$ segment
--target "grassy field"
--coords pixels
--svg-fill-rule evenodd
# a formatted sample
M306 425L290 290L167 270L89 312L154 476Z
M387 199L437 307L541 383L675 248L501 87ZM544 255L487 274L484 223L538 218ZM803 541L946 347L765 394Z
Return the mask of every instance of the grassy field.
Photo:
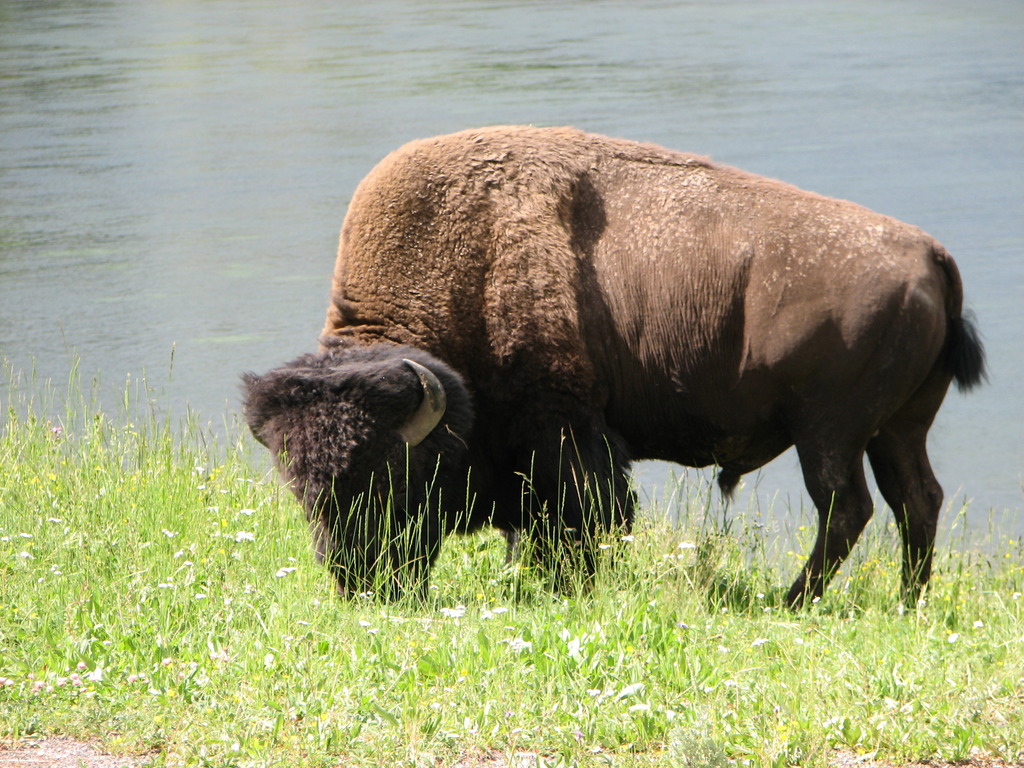
M121 415L104 415L82 398L5 402L0 464L0 743L48 733L98 740L110 751L154 754L156 766L446 766L470 755L529 753L535 766L619 766L828 765L839 752L902 761L927 758L957 760L980 752L1007 760L1020 759L1024 737L1024 560L1019 540L960 541L942 549L926 604L905 613L899 608L895 534L880 516L823 600L798 615L780 608L781 590L801 562L794 553L771 553L773 542L750 520L707 526L702 495L683 503L677 527L652 517L606 551L615 555L588 596L565 598L548 593L528 568L504 566L504 542L494 534L448 542L427 599L387 605L340 601L311 554L301 511L235 425L226 444L196 425L160 423L130 391Z

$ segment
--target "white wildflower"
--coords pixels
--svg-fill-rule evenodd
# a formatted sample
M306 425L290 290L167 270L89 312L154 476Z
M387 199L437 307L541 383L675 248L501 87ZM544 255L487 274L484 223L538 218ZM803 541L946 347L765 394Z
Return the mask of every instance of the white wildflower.
M522 637L517 637L507 641L510 648L517 653L532 650L532 642L524 640Z
M219 663L229 663L233 658L227 649L222 648L218 650L211 651L209 655L210 660Z
M630 684L621 689L616 695L616 699L622 699L630 697L643 692L645 688L644 683L640 682Z

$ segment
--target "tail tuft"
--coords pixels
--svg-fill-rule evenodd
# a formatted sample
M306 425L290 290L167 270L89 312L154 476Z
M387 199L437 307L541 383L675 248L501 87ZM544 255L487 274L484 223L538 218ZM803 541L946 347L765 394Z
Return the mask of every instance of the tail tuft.
M946 363L960 391L968 392L987 379L984 347L972 313L965 312L961 316L950 320L946 352Z

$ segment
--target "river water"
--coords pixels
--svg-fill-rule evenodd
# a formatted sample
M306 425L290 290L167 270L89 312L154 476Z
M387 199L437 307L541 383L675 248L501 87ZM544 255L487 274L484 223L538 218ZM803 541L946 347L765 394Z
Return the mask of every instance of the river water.
M970 398L951 393L931 433L931 455L950 502L947 526L968 499L967 526L986 524L990 510L1011 511L1024 533L1024 351L1024 2L907 0L705 2L381 0L374 2L223 0L181 2L4 0L0 5L0 357L61 386L75 363L86 382L99 374L101 399L115 403L128 377L147 378L156 407L182 413L187 406L216 428L238 415L238 372L264 369L313 347L325 312L338 230L353 187L382 155L412 138L494 123L570 124L596 132L662 143L862 204L923 227L954 253L987 343L992 381ZM792 451L746 482L751 497L789 511L808 505ZM671 469L645 462L636 472L646 494L660 497ZM706 484L707 474L687 472L690 484Z

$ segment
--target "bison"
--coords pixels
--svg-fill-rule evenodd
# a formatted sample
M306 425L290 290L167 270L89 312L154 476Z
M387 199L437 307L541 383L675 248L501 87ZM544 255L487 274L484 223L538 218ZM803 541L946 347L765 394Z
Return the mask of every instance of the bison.
M343 223L330 303L318 350L261 376L245 375L244 413L252 432L273 454L309 517L317 551L344 594L372 590L389 598L424 584L445 535L490 526L532 538L535 555L556 574L594 571L598 535L631 525L635 503L626 474L634 459L663 459L695 467L717 465L723 491L794 444L820 523L812 551L786 598L792 607L821 594L874 512L863 463L865 453L902 537L904 597L913 601L928 581L942 493L929 464L925 437L951 381L968 391L985 377L983 348L972 320L962 312L962 285L955 262L941 245L921 230L853 204L808 192L696 156L566 128L492 127L410 142L384 158L357 187Z

